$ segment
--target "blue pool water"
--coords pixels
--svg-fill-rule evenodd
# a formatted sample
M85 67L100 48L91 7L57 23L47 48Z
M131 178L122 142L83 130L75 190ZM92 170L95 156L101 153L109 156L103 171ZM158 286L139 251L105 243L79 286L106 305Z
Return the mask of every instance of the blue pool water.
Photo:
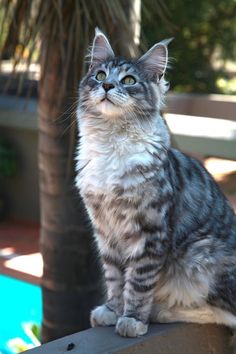
M8 339L9 340L16 337L20 337L28 343L30 343L30 339L25 334L21 325L24 322L33 322L41 324L42 318L42 305L41 290L39 286L34 285L5 276L0 275L0 354L7 354L12 353L7 346Z

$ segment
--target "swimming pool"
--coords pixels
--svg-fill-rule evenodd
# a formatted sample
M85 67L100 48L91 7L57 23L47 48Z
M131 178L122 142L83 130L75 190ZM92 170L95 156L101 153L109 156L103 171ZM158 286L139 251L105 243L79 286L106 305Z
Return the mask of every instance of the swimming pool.
M42 318L42 300L40 287L35 285L6 276L0 275L0 351L1 354L7 354L12 353L7 346L8 339L9 340L16 337L20 337L27 342L30 343L30 339L26 336L22 327L22 323L27 322L33 322L41 324Z

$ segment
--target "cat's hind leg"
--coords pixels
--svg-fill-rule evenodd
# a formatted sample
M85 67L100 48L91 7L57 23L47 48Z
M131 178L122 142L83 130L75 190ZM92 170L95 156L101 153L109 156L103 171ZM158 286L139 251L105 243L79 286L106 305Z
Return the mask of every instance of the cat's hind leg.
M160 304L153 304L151 316L150 321L155 323L156 322L162 323L177 322L182 322L203 323L214 323L215 319L214 315L209 306L205 306L200 308L187 308L176 306L169 308L167 304L162 303Z
M151 322L167 323L170 322L183 322L198 323L202 324L207 323L211 323L222 324L232 328L236 328L236 316L227 311L210 305L206 303L204 306L191 308L186 307L186 308L178 306L168 308L167 304L154 304L152 308L152 313L150 319Z
M208 303L209 303L217 308L217 312L223 315L220 317L228 318L228 322L227 325L233 329L233 333L230 344L233 349L233 353L236 354L236 306L236 270L234 266L232 268L220 273L216 279L215 286L211 291L208 297ZM227 314L227 316L224 315Z
M236 315L236 267L231 267L233 268L222 271L216 278L215 282L214 287L212 287L210 292L208 295L207 301L210 305L216 309L216 312L221 319L229 323L224 323L232 328L236 329L236 321L235 323Z
M233 329L233 334L229 344L233 351L232 354L236 354L236 316L227 311L207 304L202 307L196 308L186 308L180 307L168 308L168 306L156 304L154 304L152 310L152 314L150 320L152 322L166 323L175 322L179 322L198 323L202 324L211 323L222 324L227 326Z

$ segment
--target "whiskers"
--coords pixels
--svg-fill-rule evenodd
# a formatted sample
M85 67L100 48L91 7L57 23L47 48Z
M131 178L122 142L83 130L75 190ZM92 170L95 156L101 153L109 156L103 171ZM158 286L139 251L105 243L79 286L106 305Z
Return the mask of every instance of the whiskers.
M126 107L125 111L124 116L126 122L129 122L128 126L133 130L140 130L147 134L148 131L153 131L153 112L151 112L144 107L140 105L141 106L129 107L131 106Z
M73 102L71 106L59 117L57 118L56 122L59 124L64 124L66 123L68 124L63 131L62 130L61 136L63 136L69 131L73 128L73 130L75 129L76 121L76 112L78 104L78 101L74 102ZM69 121L69 125L67 122Z
M69 122L69 126L66 126L65 130L60 134L63 135L67 130L71 128L71 126L75 123L76 119L76 110L79 103L78 102L78 96L75 97L71 97L71 98L73 101L63 112L56 117L57 118L52 119L51 124L54 125L59 126L63 126L67 125L68 120Z
M70 98L74 100L73 101L72 104L64 111L55 119L55 122L64 122L70 118L70 117L76 113L76 110L78 106L79 102L78 96Z
M157 111L149 110L144 105L140 105L134 109L131 107L127 107L125 115L123 117L123 121L124 127L126 131L127 137L138 142L144 141L148 141L152 151L156 151L166 149L166 143L165 133L163 130L163 125L158 123L162 118L157 116L158 112Z
M86 106L84 102L82 106L79 102L79 100L78 96L77 96L75 101L70 105L68 109L61 114L56 120L57 124L64 124L68 121L70 121L69 123L62 132L60 136L64 136L69 131L73 129L73 133L77 127L77 119L78 109L81 109L81 105L83 108L83 114L86 114L89 109L89 99L88 101L88 105Z

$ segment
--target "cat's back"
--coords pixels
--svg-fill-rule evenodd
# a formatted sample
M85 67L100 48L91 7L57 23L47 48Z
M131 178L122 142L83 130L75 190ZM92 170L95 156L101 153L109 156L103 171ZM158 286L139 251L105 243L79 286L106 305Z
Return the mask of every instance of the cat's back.
M229 202L214 179L200 162L194 158L190 157L175 149L170 149L168 155L170 170L170 177L174 191L174 204L172 218L171 222L174 226L175 234L175 240L178 245L185 244L190 244L200 239L213 239L217 244L217 240L224 242L231 242L236 248L236 217L233 209Z

